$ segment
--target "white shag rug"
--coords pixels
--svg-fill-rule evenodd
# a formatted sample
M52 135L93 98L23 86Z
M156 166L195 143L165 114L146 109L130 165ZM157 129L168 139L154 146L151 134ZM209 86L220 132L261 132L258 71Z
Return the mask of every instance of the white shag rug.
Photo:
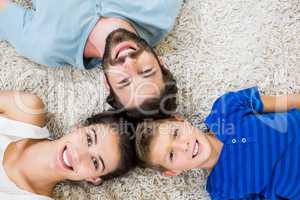
M181 14L173 32L156 48L176 77L180 91L178 97L179 111L189 118L194 112L200 112L200 120L207 114L214 100L227 91L258 85L263 93L270 94L282 94L300 92L300 0L185 0L183 6ZM53 69L35 64L17 54L13 48L6 42L0 42L0 90L7 90L13 89L35 93L42 97L46 103L48 114L48 126L54 137L59 137L78 120L108 108L104 101L100 75L101 70L81 71L66 67ZM121 199L144 200L177 200L210 199L205 190L207 172L200 170L191 171L174 178L166 178L151 170L137 169L124 178L109 181L97 188L84 183L62 183L56 187L55 193L56 199L81 200L89 199L96 200L117 200ZM29 7L31 1L19 0L18 2Z

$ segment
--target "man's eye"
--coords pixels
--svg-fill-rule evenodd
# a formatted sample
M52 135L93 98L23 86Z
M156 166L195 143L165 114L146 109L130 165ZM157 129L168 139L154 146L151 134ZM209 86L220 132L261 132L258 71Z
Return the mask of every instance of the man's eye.
M94 166L97 171L99 167L99 165L98 160L94 157L92 157L92 161Z
M171 151L169 157L170 155L170 160L173 161L174 157L174 153L175 152Z
M129 78L125 78L127 79L124 79L120 81L119 80L119 84L127 84L125 83L129 82Z
M87 143L89 148L91 146L93 142L91 137L88 133L87 136Z
M143 71L142 73L145 74L150 73L152 70L152 68L144 70Z

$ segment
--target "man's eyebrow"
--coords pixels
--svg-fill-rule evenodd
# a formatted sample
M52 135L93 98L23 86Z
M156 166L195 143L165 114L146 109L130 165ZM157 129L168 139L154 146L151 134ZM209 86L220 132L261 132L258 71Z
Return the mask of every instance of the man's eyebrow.
M102 172L105 171L105 167L106 168L102 157L99 155L99 159L102 164Z

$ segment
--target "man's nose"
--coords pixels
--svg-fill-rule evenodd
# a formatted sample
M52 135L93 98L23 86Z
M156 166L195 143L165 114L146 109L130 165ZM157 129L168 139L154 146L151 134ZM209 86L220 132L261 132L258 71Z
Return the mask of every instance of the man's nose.
M133 70L136 69L137 69L137 63L136 59L132 58L129 56L128 55L125 59L124 63L123 64L124 68L131 74L132 74L132 75L136 73L137 70Z

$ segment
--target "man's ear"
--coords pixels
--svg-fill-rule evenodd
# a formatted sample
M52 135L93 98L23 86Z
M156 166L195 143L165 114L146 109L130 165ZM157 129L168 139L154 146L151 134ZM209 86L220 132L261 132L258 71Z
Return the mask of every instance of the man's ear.
M100 177L96 177L94 178L89 178L85 180L90 183L91 183L96 186L98 186L102 184L103 182L103 181Z
M169 177L173 177L178 175L182 172L175 172L170 170L166 170L162 172L163 176Z
M108 82L107 78L104 73L103 71L102 78L104 84L105 88L105 89L108 95L109 95L110 91L109 83Z
M158 58L160 65L161 65L165 68L169 70L169 68L165 63L164 59L162 57L158 57Z

